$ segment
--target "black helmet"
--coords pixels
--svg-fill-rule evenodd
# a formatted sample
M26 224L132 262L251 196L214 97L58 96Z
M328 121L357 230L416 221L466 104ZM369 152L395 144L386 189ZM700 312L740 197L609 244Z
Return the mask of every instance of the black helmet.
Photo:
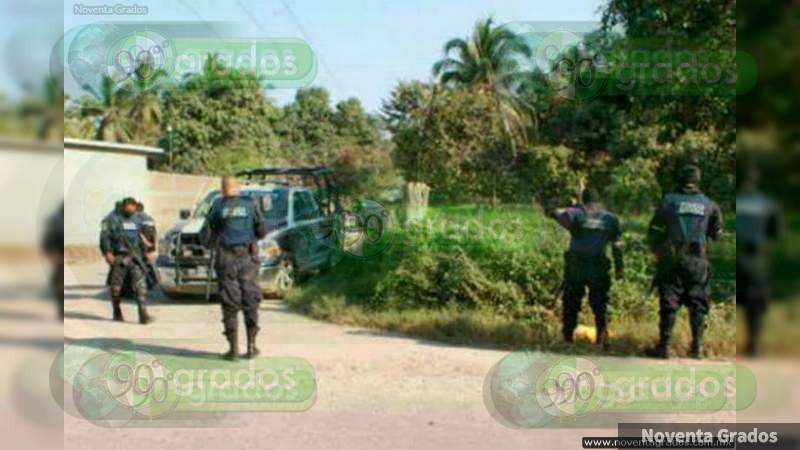
M582 202L585 204L599 203L601 200L599 193L596 189L591 187L584 188L582 195Z
M694 164L688 164L683 166L680 172L680 180L682 185L699 185L702 175L700 168Z

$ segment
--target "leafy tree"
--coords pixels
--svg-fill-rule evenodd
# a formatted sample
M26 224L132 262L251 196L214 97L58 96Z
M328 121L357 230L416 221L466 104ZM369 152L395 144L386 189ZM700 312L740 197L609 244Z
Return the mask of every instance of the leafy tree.
M69 137L81 139L94 139L96 132L96 128L93 120L83 117L80 105L75 102L71 99L65 97L63 109L64 117L63 124L65 137Z
M160 83L166 76L166 72L161 69L155 69L150 61L144 61L137 67L133 73L131 86L132 90L131 106L129 114L131 125L131 132L135 141L145 143L155 143L161 135L162 109L159 91Z
M294 102L284 107L284 116L282 121L281 132L292 145L307 148L316 148L324 144L329 138L335 134L332 119L332 112L330 108L330 95L326 89L319 87L297 89Z
M498 167L508 168L514 165L503 130L502 121L488 92L474 92L466 88L441 90L436 101L420 105L416 96L405 96L407 86L401 84L392 95L394 106L386 104L384 108L385 114L395 115L402 111L410 118L393 127L394 160L406 179L424 182L431 186L433 195L442 200L455 201L468 201L474 199L494 199L507 193L510 180L497 173Z
M63 108L65 99L61 82L56 77L50 76L45 79L41 93L35 97L26 98L19 106L18 113L22 119L36 118L38 123L36 133L38 138L44 140L58 141L63 140L64 134L64 110Z
M411 82L400 81L396 87L390 93L389 98L382 101L381 112L381 116L389 131L395 133L403 128L414 125L421 125L418 123L414 123L418 112L428 107L431 101L431 95L432 89L431 85L418 81L409 81Z
M255 74L227 68L215 58L209 57L202 72L187 77L180 85L167 89L164 95L164 117L162 123L162 145L171 147L166 165L169 169L187 173L214 173L229 172L266 164L268 159L280 157L279 145L271 123L279 116L279 111L263 93L261 82ZM165 130L170 125L173 131L171 137Z
M81 107L81 117L99 121L96 130L95 139L100 140L118 142L129 142L132 137L127 112L130 106L130 91L116 85L115 81L108 75L103 75L98 91L89 85L84 85L83 89L90 93L94 98L84 98Z
M335 129L338 136L346 139L351 138L361 145L374 145L380 140L379 127L379 122L365 112L359 100L355 98L351 98L344 101L337 103L336 108L331 117L331 122Z
M515 88L522 74L519 57L531 57L531 50L520 36L503 27L494 26L493 19L489 18L477 22L469 39L456 38L447 42L444 48L445 58L435 63L433 69L433 74L446 86L468 86L489 92L502 121L503 127L513 153L516 153L517 139L523 137L527 116L519 112L519 107L515 94Z

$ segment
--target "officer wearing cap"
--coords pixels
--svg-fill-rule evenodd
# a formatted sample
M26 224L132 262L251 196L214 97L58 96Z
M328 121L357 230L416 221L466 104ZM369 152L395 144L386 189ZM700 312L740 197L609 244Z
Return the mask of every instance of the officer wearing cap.
M700 191L701 171L695 164L683 166L679 175L681 188L676 192L665 195L651 220L648 230L648 243L656 258L655 284L658 289L660 315L658 344L645 352L650 356L668 359L670 342L678 310L682 305L688 307L692 333L691 356L697 358L701 357L703 335L705 328L705 318L709 310L710 289L709 285L710 265L708 258L708 240L718 240L722 231L722 216L719 206Z
M224 329L229 345L229 350L223 357L234 361L238 356L238 310L243 311L245 324L247 331L247 358L254 358L259 352L256 346L256 336L258 332L258 309L262 294L257 280L260 264L257 253L253 251L255 243L267 234L267 226L259 204L253 199L240 196L240 183L235 177L223 177L221 185L223 196L213 203L208 215L208 221L211 233L211 245L218 250L215 268L219 283Z
M569 249L565 254L565 268L563 284L563 336L566 342L572 342L583 297L588 287L590 304L594 313L597 337L596 343L608 349L608 334L607 329L609 292L611 284L610 274L611 264L607 256L607 248L611 243L616 279L623 279L623 256L621 242L621 229L619 219L601 205L599 195L595 189L588 188L583 192L581 205L549 211L549 215L557 220L559 224L569 231L571 238Z
M120 210L109 215L103 220L100 238L100 249L110 267L110 287L113 309L113 321L124 321L121 308L121 301L125 280L129 281L137 302L140 324L146 324L153 321L146 308L145 253L140 222L136 216L138 202L134 199L129 197L122 200Z

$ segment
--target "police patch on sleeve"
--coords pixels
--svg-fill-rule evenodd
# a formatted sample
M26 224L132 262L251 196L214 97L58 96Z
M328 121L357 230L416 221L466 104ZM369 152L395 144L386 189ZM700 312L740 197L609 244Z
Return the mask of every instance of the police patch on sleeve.
M703 203L689 202L680 202L678 209L678 214L684 214L704 216L705 212L705 206Z

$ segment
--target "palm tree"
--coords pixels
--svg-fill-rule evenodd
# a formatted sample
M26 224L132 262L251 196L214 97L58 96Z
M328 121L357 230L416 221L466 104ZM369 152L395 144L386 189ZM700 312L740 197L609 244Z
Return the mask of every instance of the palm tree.
M97 90L89 85L83 85L84 89L92 94L94 98L86 98L81 107L81 116L94 119L99 118L99 125L97 126L95 138L99 140L121 142L129 142L131 138L130 128L127 121L131 98L129 89L117 87L115 82L109 75L104 75Z
M517 139L526 140L525 131L529 116L521 107L515 91L523 75L519 57L531 57L531 50L521 37L509 29L499 26L494 26L492 18L478 20L469 39L454 38L446 43L444 49L445 57L433 65L433 74L442 85L458 87L463 86L475 87L481 91L486 92L492 97L513 157L517 156ZM496 187L499 174L495 173L492 183L492 204L497 204ZM495 160L495 172L500 171Z
M40 122L37 131L38 138L44 140L59 141L63 140L64 134L64 100L63 83L57 78L53 76L48 76L45 80L41 94L25 100L20 107L19 112L20 116L25 118L32 117L38 118Z
M96 134L96 128L93 121L84 117L81 111L80 105L65 95L63 105L63 124L64 136L67 137L82 139L93 139Z
M492 18L477 21L471 36L467 39L456 38L447 42L444 48L445 57L433 65L433 74L444 86L472 86L489 93L493 98L513 154L516 155L517 138L525 139L524 129L527 122L527 114L520 110L515 93L516 87L524 74L521 68L519 57L531 57L531 49L520 36L506 28L494 25Z
M132 136L137 142L151 143L159 138L162 118L161 101L158 90L159 82L167 75L165 71L161 69L156 70L151 62L146 61L139 64L133 74L131 87L132 91L131 104L129 115L131 122L131 130Z

